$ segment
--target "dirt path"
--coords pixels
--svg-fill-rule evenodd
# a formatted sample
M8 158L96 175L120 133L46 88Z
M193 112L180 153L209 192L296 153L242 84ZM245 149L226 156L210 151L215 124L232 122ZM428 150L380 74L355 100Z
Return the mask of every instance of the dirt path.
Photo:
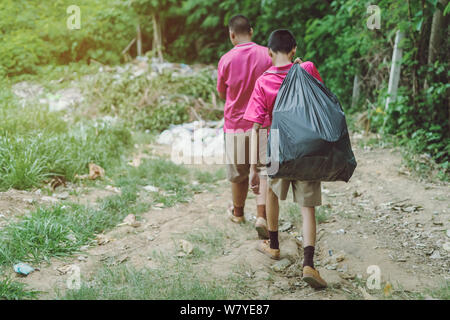
M160 210L152 210L142 215L142 225L137 228L126 226L118 227L105 235L113 241L103 245L91 247L81 254L65 261L54 259L49 266L42 266L40 270L21 280L37 290L46 291L40 298L54 298L54 288L64 289L68 275L62 275L55 269L68 264L75 264L80 267L83 278L88 279L104 264L114 264L129 263L137 267L154 267L157 262L150 258L154 252L176 255L178 251L178 241L195 232L205 232L212 236L219 234L223 238L219 252L213 253L210 258L196 261L194 270L208 270L208 277L212 279L224 279L233 274L239 274L245 278L245 290L251 298L290 299L334 299L363 298L357 286L364 286L368 275L367 268L372 265L378 266L381 273L382 289L387 280L392 284L394 294L400 295L436 287L449 277L448 241L449 217L449 186L421 182L400 173L401 157L398 152L387 149L370 149L358 147L358 142L353 142L358 165L350 183L323 183L324 206L321 210L326 221L318 225L318 239L316 259L317 267L330 286L327 290L315 291L307 287L300 279L302 249L295 237L301 233L300 222L286 202L282 206L282 218L292 223L290 230L281 233L281 244L282 256L290 260L291 265L281 272L274 272L270 267L275 263L254 249L257 239L251 221L255 208L254 199L248 200L246 211L249 222L242 226L236 226L227 220L226 209L231 197L228 183L222 180L214 191L197 194L191 202ZM382 297L383 290L374 290L371 295Z

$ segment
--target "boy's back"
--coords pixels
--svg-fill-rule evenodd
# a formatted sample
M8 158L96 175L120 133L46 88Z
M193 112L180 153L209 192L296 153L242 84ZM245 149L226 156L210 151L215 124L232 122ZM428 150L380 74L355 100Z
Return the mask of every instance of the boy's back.
M244 119L249 121L258 123L262 125L262 127L268 127L271 125L273 108L275 103L278 92L284 79L293 65L292 63L287 65L279 67L271 66L256 82L255 87L247 108ZM323 82L321 77L318 71L312 62L307 61L302 63L301 66L304 69L318 80Z
M249 100L253 91L256 80L273 64L268 54L268 49L253 42L251 42L237 45L221 58L218 65L218 71L217 90L222 93L226 92L226 100L224 112L224 132L233 132L239 129L246 131L252 129L252 123L243 119L247 106Z

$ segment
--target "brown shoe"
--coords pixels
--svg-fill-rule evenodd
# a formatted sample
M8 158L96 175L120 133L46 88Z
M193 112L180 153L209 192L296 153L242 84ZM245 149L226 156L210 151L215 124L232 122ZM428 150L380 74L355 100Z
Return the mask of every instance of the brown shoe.
M271 259L278 260L280 259L280 250L278 249L274 249L270 248L270 241L268 240L264 240L259 242L256 248L258 251L270 257Z
M255 228L257 232L260 239L269 239L269 235L267 225L267 220L261 217L258 217L256 220L255 224Z
M321 277L318 271L314 269L309 266L305 266L303 269L303 273L302 280L309 284L312 288L317 289L322 289L327 287L327 285L326 281L322 278Z
M234 208L230 208L228 211L229 217L230 220L235 223L240 224L245 222L245 217L243 216L239 216L239 217L234 215Z

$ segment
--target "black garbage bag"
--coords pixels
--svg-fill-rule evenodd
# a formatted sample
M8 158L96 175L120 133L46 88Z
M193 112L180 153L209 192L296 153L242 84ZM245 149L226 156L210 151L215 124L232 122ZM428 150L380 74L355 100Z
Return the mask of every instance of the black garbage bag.
M326 87L296 63L288 73L281 86L277 96L274 108L268 143L268 160L267 165L268 175L272 178L280 178L304 181L349 181L357 165L351 146L344 112L336 96Z

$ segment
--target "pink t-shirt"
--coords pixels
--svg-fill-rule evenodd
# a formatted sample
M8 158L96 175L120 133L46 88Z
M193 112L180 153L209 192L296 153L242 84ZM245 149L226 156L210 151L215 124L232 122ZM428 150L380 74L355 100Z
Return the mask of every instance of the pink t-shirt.
M256 82L255 87L247 107L244 117L244 119L254 123L258 123L262 125L262 127L270 127L272 120L272 113L278 92L284 79L293 65L292 63L287 65L279 67L271 66ZM312 62L307 61L299 65L318 80L323 82L318 71Z
M253 123L243 119L244 115L256 81L272 64L271 58L269 57L267 48L256 44L252 42L241 44L236 46L222 57L219 62L218 67L217 92L226 93L226 100L224 110L224 132L234 132L237 130L249 131L252 127Z

